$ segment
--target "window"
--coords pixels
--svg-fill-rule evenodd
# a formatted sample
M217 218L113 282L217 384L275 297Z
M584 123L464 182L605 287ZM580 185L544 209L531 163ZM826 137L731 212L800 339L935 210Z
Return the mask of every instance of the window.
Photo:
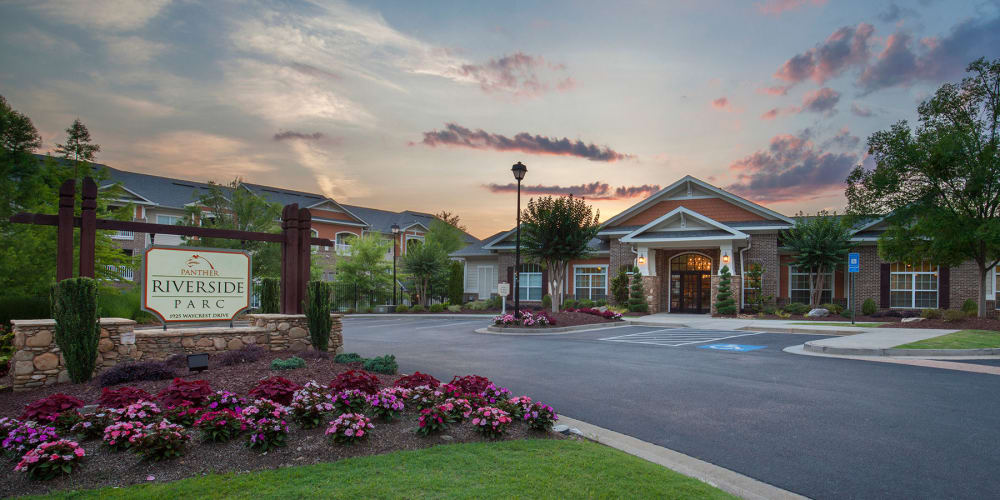
M607 266L575 266L574 277L574 295L577 300L584 299L597 300L606 299L607 287Z
M353 238L357 236L352 233L337 233L335 239L335 249L337 254L342 255L350 255L350 246L352 237Z
M542 297L542 274L540 264L522 264L518 279L519 293L520 300L531 301L540 301Z
M686 254L674 257L671 261L671 271L706 271L711 272L712 266L712 262L710 258L696 254Z
M406 250L414 249L418 248L423 242L423 238L415 236L406 236Z
M177 225L182 220L182 216L166 215L156 215L156 223L158 224L173 225Z
M811 291L816 283L811 283L812 274L804 270L800 271L796 266L789 266L790 273L789 280L790 302L795 302L810 305ZM820 297L820 304L828 303L832 302L834 277L832 272L824 273L823 284L823 288Z
M890 308L938 308L938 267L931 265L927 260L916 264L894 263L890 264Z

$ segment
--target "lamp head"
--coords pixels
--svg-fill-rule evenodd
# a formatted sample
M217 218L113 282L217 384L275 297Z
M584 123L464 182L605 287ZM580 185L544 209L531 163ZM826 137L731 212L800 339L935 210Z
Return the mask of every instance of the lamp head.
M516 180L521 181L524 177L527 171L527 169L525 165L519 161L512 166L511 170L513 173Z
M394 223L393 223L391 227L391 233L395 235L399 233L400 228L398 224Z

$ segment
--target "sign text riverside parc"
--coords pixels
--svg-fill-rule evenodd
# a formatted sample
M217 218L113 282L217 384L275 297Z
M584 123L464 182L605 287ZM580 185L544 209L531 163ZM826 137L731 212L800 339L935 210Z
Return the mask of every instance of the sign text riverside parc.
M153 246L145 252L143 267L143 309L155 314L165 322L206 321L228 321L250 306L250 256L245 252L233 250L213 250L183 247L171 247Z

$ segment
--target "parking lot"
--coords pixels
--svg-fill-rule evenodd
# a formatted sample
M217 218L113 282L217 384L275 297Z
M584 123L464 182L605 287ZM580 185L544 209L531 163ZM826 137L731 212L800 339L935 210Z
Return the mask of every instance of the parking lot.
M454 375L483 374L518 394L525 393L553 405L561 413L678 451L812 498L872 497L887 498L987 498L1000 488L1000 457L993 442L977 430L1000 429L1000 400L983 395L1000 393L1000 377L922 367L792 355L781 349L823 336L716 330L705 331L630 326L550 336L508 336L477 334L473 330L487 326L488 319L425 317L345 318L345 350L368 356L395 354L403 372L423 371L447 382ZM749 346L753 349L736 350L731 346Z

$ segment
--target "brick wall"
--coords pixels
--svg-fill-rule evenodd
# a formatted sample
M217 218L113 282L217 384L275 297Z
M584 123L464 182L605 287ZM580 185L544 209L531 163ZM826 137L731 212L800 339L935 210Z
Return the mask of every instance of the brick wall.
M619 238L614 238L609 241L610 247L609 252L610 274L615 275L622 266L631 266L635 264L635 260L636 254L632 252L630 244L621 243Z
M744 267L754 263L759 264L763 267L762 280L762 293L766 296L770 295L778 298L779 292L778 286L780 273L779 258L777 248L777 234L753 234L750 239L750 249L745 252L746 263Z

